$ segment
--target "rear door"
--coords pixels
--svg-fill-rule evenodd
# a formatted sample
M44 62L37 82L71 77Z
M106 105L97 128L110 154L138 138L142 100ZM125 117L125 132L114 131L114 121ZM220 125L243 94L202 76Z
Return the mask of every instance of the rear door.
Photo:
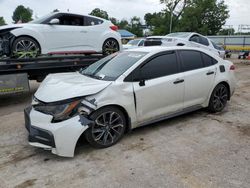
M204 53L198 51L192 50L180 50L178 52L181 62L181 69L184 75L185 90L184 93L184 108L190 107L203 104L209 95L210 92L212 88L216 73L217 69L215 65L214 65L217 61L212 58Z
M171 51L163 54L158 55L149 60L139 68L135 72L135 81L133 84L136 100L136 107L137 119L139 123L156 119L170 113L182 110L184 93L183 73L180 73L176 53L175 51Z

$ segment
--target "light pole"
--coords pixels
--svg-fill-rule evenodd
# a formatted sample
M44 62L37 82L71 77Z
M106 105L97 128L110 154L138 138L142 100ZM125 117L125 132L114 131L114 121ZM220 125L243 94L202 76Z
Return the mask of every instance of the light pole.
M172 28L173 14L173 7L171 7L170 14L171 14L170 17L170 27L169 32L171 33L172 32Z

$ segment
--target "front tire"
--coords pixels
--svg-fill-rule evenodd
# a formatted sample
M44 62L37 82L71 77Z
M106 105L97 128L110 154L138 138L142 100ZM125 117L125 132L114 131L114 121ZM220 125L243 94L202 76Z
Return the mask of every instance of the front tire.
M227 103L229 96L229 91L227 87L223 84L218 84L213 91L211 95L209 103L208 110L213 113L220 112L224 109Z
M14 40L12 47L12 56L16 58L34 58L40 55L41 53L40 45L39 45L37 41L30 37L20 37Z
M123 137L126 127L126 120L124 115L122 111L115 107L105 107L93 113L90 117L94 122L94 126L93 124L85 133L85 137L88 142L94 147L99 148L106 148L111 146L115 144Z
M111 38L108 39L104 41L102 49L103 55L109 55L114 53L120 50L119 45L119 44L115 39Z

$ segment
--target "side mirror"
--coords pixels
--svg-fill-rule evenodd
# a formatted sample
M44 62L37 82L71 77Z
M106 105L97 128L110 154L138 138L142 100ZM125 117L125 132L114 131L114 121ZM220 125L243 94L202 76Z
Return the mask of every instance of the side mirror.
M59 19L55 18L51 20L50 20L49 24L51 25L55 25L60 23Z
M139 85L139 86L143 87L141 86L145 86L145 80L140 80Z

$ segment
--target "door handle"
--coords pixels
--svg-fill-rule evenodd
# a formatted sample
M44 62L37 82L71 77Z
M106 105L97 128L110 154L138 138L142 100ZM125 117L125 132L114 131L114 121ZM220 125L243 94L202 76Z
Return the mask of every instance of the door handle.
M183 83L184 81L184 79L178 79L172 83L176 84Z
M87 33L87 31L83 30L81 31L79 32L81 33Z
M214 71L210 71L205 74L207 75L211 75L215 73Z

